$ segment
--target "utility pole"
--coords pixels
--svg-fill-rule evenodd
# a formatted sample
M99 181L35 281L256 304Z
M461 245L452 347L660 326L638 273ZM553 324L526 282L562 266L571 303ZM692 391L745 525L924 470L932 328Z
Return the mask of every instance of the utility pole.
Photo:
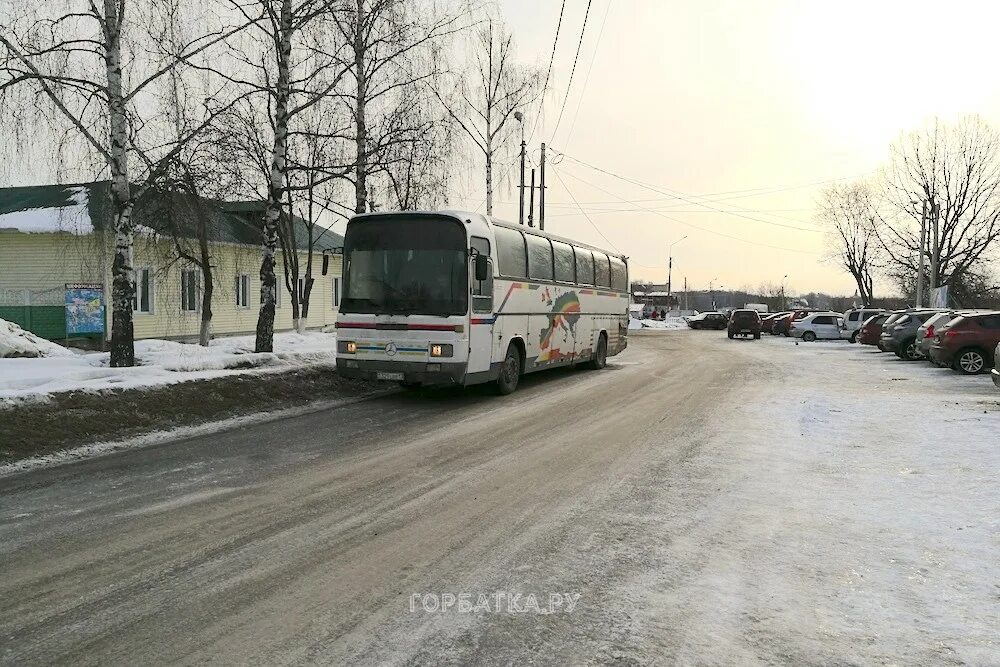
M687 279L685 275L684 280L684 310L687 311L689 310L689 303L688 294Z
M545 211L545 175L546 153L546 145L543 143L541 144L539 198L539 229L544 231Z
M668 269L667 292L667 302L668 308L671 308L671 284L672 262L672 255L668 259Z
M669 245L668 249L668 271L667 290L668 294L667 296L668 308L671 304L672 286L671 282L672 266L672 246L682 241L687 238L687 234Z
M524 200L525 196L525 174L526 152L526 146L524 134L523 115L519 111L514 114L516 119L521 125L520 169L519 192L519 225L525 225L524 212L525 204Z
M527 221L528 227L533 227L534 213L534 203L535 199L534 195L535 187L535 169L531 168L531 183L529 193L529 211Z
M927 201L925 198L922 203L922 209L920 231L920 238L918 256L918 270L916 290L916 301L915 306L919 308L923 305L923 279L924 257L926 237L927 207Z
M940 279L939 271L940 257L939 224L940 206L932 197L930 214L932 225L932 233L928 240L930 245L931 263L930 289L932 294L935 289L939 287Z

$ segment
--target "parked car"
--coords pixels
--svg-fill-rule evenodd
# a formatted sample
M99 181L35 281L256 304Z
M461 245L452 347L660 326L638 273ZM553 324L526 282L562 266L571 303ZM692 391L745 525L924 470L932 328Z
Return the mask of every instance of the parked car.
M930 349L930 356L933 362L941 366L951 367L957 371L967 374L978 374L993 366L997 347L1000 343L1000 311L974 314L962 314L948 323L943 330L939 330Z
M810 342L819 339L840 339L842 335L842 314L833 312L813 312L794 322L790 325L789 334L806 342Z
M796 322L814 313L821 313L827 311L818 310L815 308L800 308L797 310L793 310L791 314L788 316L786 324L782 333L786 336L790 336L792 329ZM840 317L840 313L833 313L838 317Z
M857 342L857 337L861 324L871 317L886 312L882 309L866 308L848 310L843 315L844 324L843 329L844 334L852 344Z
M917 331L922 324L940 311L936 310L922 309L907 312L887 323L883 327L880 339L880 347L885 351L893 352L902 359L912 361L923 358L916 343Z
M757 310L749 309L738 309L731 312L727 328L728 339L732 339L736 336L751 336L756 340L760 339L761 335L761 319Z
M723 313L717 312L705 312L692 317L687 320L688 326L693 329L712 329L719 330L727 328L728 323L728 319Z
M884 313L868 318L859 328L858 334L856 339L858 343L877 347L881 333L883 324L889 317L889 313Z
M770 314L763 318L761 328L763 333L772 334L775 323L780 319L790 314L786 311Z
M884 331L896 321L906 315L909 311L905 309L901 310L893 311L889 313L887 319L882 324L879 333L879 338L876 344L880 351L891 351L883 347L883 342L881 338L881 333Z
M937 313L927 320L918 328L916 336L917 345L921 355L925 358L929 358L929 351L938 330L943 328L947 323L955 318L960 314L959 311L950 310Z
M994 354L994 366L991 371L991 375L993 382L998 389L1000 389L1000 344L998 344Z

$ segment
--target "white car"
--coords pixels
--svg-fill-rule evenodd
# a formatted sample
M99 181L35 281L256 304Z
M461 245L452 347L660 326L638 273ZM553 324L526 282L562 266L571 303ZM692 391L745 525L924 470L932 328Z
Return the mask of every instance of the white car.
M843 315L843 336L848 338L851 343L855 343L861 326L868 318L884 313L884 309L868 308L847 310Z
M842 338L843 317L840 313L830 312L819 312L809 314L804 318L795 322L790 326L789 334L804 341L809 342L819 339L829 339L838 340Z

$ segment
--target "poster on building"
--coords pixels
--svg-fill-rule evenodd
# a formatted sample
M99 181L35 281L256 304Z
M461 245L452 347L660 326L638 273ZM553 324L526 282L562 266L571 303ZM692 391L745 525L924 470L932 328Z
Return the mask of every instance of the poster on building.
M65 288L65 309L66 331L67 336L93 334L105 334L105 324L104 287L102 283L66 283Z

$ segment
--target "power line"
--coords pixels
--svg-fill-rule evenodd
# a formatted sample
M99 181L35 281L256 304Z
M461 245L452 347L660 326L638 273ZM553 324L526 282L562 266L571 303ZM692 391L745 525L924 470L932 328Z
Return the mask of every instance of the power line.
M806 228L767 220L710 206L705 203L684 196L680 193L648 185L634 179L628 178L595 166L578 159L565 153L561 153L566 157L583 166L658 193L672 196L680 200L696 206L701 206L719 213L732 215L760 223L811 233L822 233L823 230L815 228Z
M581 92L574 114L570 129L565 142L568 146L573 135L577 118L586 92L590 77L600 44L606 22L613 0L608 0L606 10L604 14L595 45L593 55L591 59Z
M577 204L580 211L599 235L620 255L624 255L618 247L607 238L597 226L583 208ZM572 200L576 202L575 197L557 170L552 170Z
M554 138L559 128L567 104L581 49L591 6L592 0L588 1L578 43L570 75L568 80L564 97L554 130L550 139L550 143Z
M646 209L647 212L671 221L685 226L712 234L752 245L790 252L802 254L816 255L816 253L793 248L789 248L762 243L727 234L713 229L699 226L680 219L669 216L655 209ZM613 193L597 185L583 179L567 171L567 175L589 186L601 191L626 203L637 205L636 201L631 201Z
M555 55L564 14L566 0L562 0L558 19L549 63L541 95L539 99L539 107L528 139L529 143L532 139L544 107L545 96L549 83L553 67Z

